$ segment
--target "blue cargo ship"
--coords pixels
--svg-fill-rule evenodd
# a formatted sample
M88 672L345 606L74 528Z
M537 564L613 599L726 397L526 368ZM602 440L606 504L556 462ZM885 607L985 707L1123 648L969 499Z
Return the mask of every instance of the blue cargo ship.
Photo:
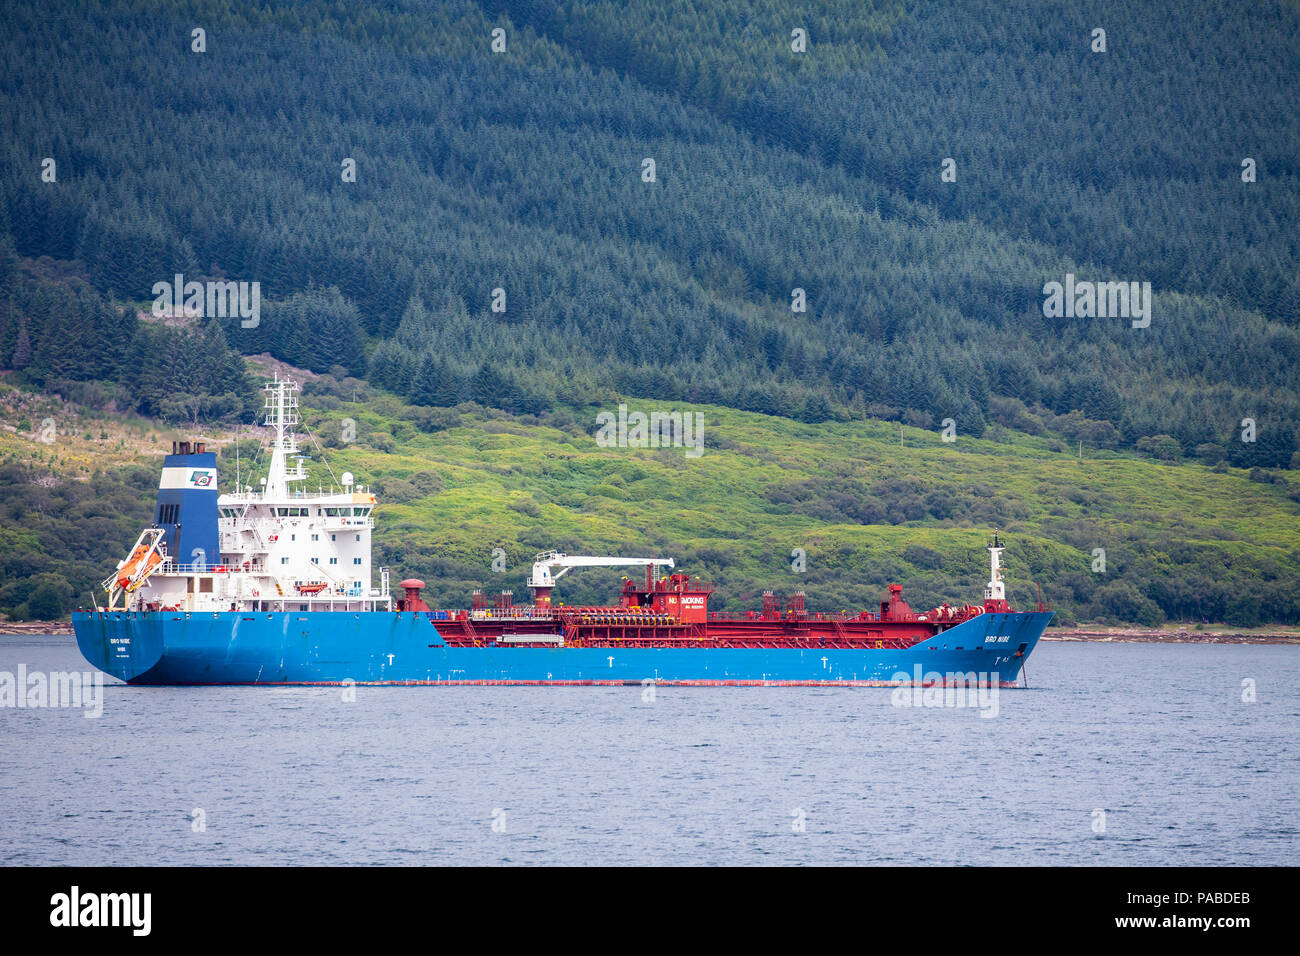
M82 652L93 665L126 682L144 684L339 684L344 682L411 684L621 684L822 685L889 686L916 683L951 683L955 678L983 683L978 675L996 674L997 684L1011 687L1052 613L984 614L904 650L793 647L753 648L512 646L498 643L476 647L450 647L439 637L437 623L425 612L274 612L252 615L235 612L194 613L78 611L77 638Z
M266 387L267 424L273 435L268 473L259 489L238 484L231 494L219 495L215 456L200 443L178 442L164 462L154 520L104 585L107 603L72 615L78 646L90 664L131 684L662 684L667 685L1014 686L1053 613L1047 610L1015 611L1006 600L1000 560L1004 547L995 533L990 546L990 578L981 604L912 611L895 584L878 609L853 615L809 613L799 593L784 599L765 593L763 610L728 616L707 611L712 587L672 570L673 559L575 556L552 551L538 554L529 583L533 602L516 607L507 591L490 607L476 591L473 609L450 611L429 608L420 597L421 580L404 580L400 597L392 595L386 567L374 587L370 552L376 497L344 472L340 488L304 492L305 473L293 427L298 422L297 384L278 377ZM603 607L554 607L550 596L558 578L572 570L592 566L645 568L644 582L626 580L617 604Z

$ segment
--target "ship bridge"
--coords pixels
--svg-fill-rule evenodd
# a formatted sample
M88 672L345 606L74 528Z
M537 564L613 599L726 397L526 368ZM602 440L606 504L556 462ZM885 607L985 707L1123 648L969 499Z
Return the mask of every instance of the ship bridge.
M215 456L208 453L200 469L187 459L165 471L160 496L160 518L172 522L161 527L177 541L186 534L179 548L161 536L156 540L142 536L131 556L106 583L110 609L120 597L138 607L195 610L359 610L392 609L387 568L380 568L380 587L374 589L371 550L376 496L345 471L336 486L309 491L302 487L307 477L294 426L299 423L296 382L277 376L266 387L266 426L273 432L268 470L258 489L237 484L234 493L217 495ZM203 478L202 497L188 492L171 508L170 487L180 480L171 470ZM187 552L188 544L202 536L202 528L211 528L210 542Z

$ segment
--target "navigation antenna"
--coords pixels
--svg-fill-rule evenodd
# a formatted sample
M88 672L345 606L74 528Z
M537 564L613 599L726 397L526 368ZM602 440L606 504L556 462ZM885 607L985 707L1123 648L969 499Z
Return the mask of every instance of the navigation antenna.
M991 571L990 578L984 593L985 600L993 600L1000 601L1005 600L1005 585L1002 579L1000 561L1001 555L1005 548L1000 541L996 529L992 541L987 547L990 553L990 561Z
M275 430L275 438L272 445L272 456L265 489L265 498L272 499L287 496L289 483L305 480L306 476L293 427L299 423L297 392L299 387L291 378L280 379L276 371L274 380L263 388L267 393L265 407L267 415L265 424ZM292 470L287 467L287 459L297 457Z

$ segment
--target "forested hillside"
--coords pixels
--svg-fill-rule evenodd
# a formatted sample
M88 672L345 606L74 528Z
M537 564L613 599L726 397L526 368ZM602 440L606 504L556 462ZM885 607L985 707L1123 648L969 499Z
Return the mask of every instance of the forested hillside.
M137 415L192 429L253 422L260 402L242 357L264 353L314 372L351 376L402 420L576 422L626 399L764 414L777 444L787 427L935 429L951 418L959 436L1011 447L1029 435L1054 452L1159 459L1152 467L1255 469L1252 490L1275 485L1281 521L1295 518L1284 470L1300 468L1300 122L1300 9L1289 0L927 3L892 0L563 2L124 0L106 5L53 0L38 7L6 2L0 48L0 369L15 388L61 397L94 414ZM893 498L943 496L944 474L916 468L907 495L851 475L773 478L771 508L884 533L890 526L981 525L997 515L901 507ZM184 280L259 283L258 320L153 316L156 283ZM1045 283L1079 281L1151 283L1150 326L1123 316L1046 317ZM70 522L94 501L25 489L50 477L48 461L11 473L8 506L23 533L28 497ZM49 561L10 563L5 575L68 574L64 604L92 578L56 533L43 535ZM1220 548L1185 528L1169 539L1195 582L1213 581ZM1085 590L1061 599L1072 613L1134 618L1135 604ZM1294 562L1288 550L1235 560L1242 580L1276 581ZM1200 607L1147 592L1142 615L1225 615L1230 597ZM1094 490L1094 518L1129 513L1123 483ZM1240 617L1292 620L1295 606L1272 590ZM829 571L823 597L858 597L848 565ZM1033 534L1087 552L1069 528L1037 522ZM750 586L763 570L751 555L731 583ZM19 608L32 586L0 591L0 608ZM1138 540L1149 542L1165 519L1145 510ZM123 475L95 478L112 499Z
M1171 434L1185 454L1212 443L1245 464L1290 465L1300 381L1295 230L1300 150L1294 106L1300 43L1295 6L1284 3L1045 4L1037 2L938 4L814 2L796 10L765 0L704 6L673 0L643 3L354 3L304 2L10 6L4 46L4 210L17 254L72 261L102 296L148 303L153 285L176 274L257 281L273 303L309 294L315 310L266 314L257 329L226 328L227 340L244 352L268 351L322 371L335 364L422 401L448 405L468 397L524 412L621 393L711 402L814 420L867 414L927 423L950 417L979 435L1000 396L1110 424L1091 436L1101 445ZM1042 285L1069 272L1088 279L1151 281L1156 297L1150 329L1122 319L1044 319ZM39 380L100 376L102 368L57 369L77 343L37 315L28 318ZM0 324L0 353L11 363L22 324L11 307ZM1258 421L1260 442L1235 441L1242 417ZM1090 30L1107 28L1107 52L1091 52ZM807 30L806 53L791 51L794 27ZM43 158L57 161L57 182L41 181ZM792 312L792 289L805 289L807 312ZM940 181L944 159L954 159L956 182ZM505 52L492 53L493 28L504 29ZM490 312L494 288L503 290L505 312ZM193 52L193 28L204 28L205 52ZM1256 181L1242 182L1245 157L1256 163ZM643 181L643 159L655 160L655 182Z

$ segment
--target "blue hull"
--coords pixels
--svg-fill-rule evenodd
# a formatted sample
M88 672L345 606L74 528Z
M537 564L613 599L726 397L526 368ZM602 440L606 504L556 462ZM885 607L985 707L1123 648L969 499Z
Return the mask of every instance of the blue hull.
M978 675L974 681L1012 686L1051 618L1052 612L983 614L905 650L558 647L446 647L428 614L379 612L206 612L75 612L73 623L80 651L93 666L132 684L190 685L201 684L561 684L786 684L891 685L952 680L951 675Z

